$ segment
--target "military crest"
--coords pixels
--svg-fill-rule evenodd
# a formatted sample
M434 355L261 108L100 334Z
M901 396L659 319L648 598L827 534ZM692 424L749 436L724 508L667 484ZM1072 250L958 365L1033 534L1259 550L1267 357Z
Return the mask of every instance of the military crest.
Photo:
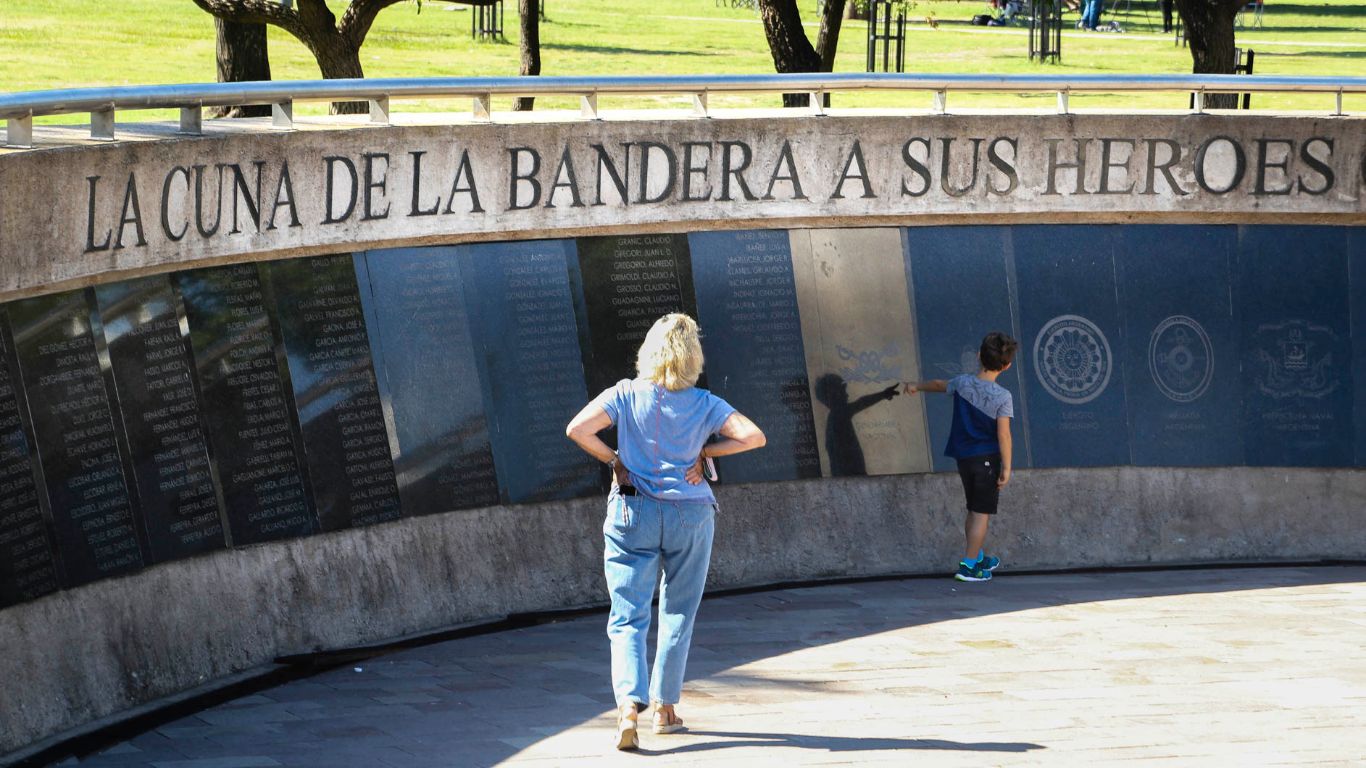
M1114 360L1108 341L1097 325L1080 315L1061 315L1048 321L1038 333L1034 346L1034 365L1036 376L1050 395L1065 403L1077 405L1092 401L1106 389L1111 376Z

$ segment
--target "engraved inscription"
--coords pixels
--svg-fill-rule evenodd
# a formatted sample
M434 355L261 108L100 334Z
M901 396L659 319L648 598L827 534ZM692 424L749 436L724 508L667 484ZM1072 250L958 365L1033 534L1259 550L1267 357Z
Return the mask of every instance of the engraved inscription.
M365 256L376 321L378 364L385 368L386 393L397 443L394 461L403 512L410 516L498 504L498 489L478 367L467 313L460 266L452 249L426 249L371 252Z
M558 498L594 491L597 479L594 463L563 437L563 427L587 398L563 241L471 248L478 277L466 286L478 296L471 296L471 306L478 306L489 379L499 384L492 393L496 425L494 445L500 479L511 502Z
M820 457L811 414L810 391L788 235L783 231L745 231L704 235L691 242L699 294L699 316L709 337L707 344L711 388L757 422L770 434L768 450L719 462L725 477L742 481L820 477ZM708 245L712 252L699 252Z
M71 586L137 569L143 562L115 434L113 420L90 323L90 309L85 291L75 292L14 303L10 310L24 388L28 396L41 464L51 504L58 544Z
M152 560L161 562L223 546L224 536L193 380L174 295L166 278L157 277L100 287L96 290L102 323L120 399L122 418L132 453L141 512L147 528Z
M234 544L243 544L308 534L313 528L284 389L275 355L275 342L256 265L240 265L178 274L188 317L195 358L211 431L210 439L216 456Z
M307 456L320 523L324 531L394 520L401 515L392 460L352 261L348 255L276 263L271 267Z
M34 476L30 449L23 429L15 383L10 374L4 327L0 322L0 607L37 598L59 589L51 535L42 513Z
M592 342L592 364L589 368L590 384L595 393L621 379L634 377L635 354L652 324L660 317L670 312L683 311L695 315L686 237L677 235L647 235L626 237L592 238L580 240L580 261L585 283L588 318Z

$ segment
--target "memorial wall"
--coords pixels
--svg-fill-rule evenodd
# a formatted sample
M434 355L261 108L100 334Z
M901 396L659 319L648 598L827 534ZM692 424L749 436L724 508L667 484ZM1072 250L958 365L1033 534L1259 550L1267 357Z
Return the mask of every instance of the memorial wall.
M0 304L5 511L0 520L0 593L6 605L204 552L454 510L599 495L605 490L602 468L563 437L563 426L592 395L633 374L634 352L652 321L671 310L696 314L705 335L707 386L754 418L770 437L766 450L718 461L722 484L949 471L943 452L950 418L949 398L901 395L901 383L976 371L976 345L988 330L1005 330L1023 342L1004 383L1016 396L1017 467L1184 466L1366 467L1366 390L1363 304L1366 252L1360 232L1348 227L1265 225L1016 225L706 232L687 235L612 236L385 250L203 268Z
M257 129L0 153L0 648L0 761L103 718L269 665L276 657L372 644L517 613L602 604L600 502L608 475L564 437L563 427L586 401L632 371L636 347L658 315L679 309L699 318L707 362L702 383L755 419L769 437L766 449L720 460L718 535L709 588L745 587L794 580L942 572L961 546L961 494L944 447L952 413L948 397L900 395L901 383L974 371L981 336L1002 329L1021 341L1015 365L1000 379L1015 397L1015 475L995 539L1013 567L1040 568L1366 557L1366 389L1366 144L1360 118L1256 115L859 115L782 117Z

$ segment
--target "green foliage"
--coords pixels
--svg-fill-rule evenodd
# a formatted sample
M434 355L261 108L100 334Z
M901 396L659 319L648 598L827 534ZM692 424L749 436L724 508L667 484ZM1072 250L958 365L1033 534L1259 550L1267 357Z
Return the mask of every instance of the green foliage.
M115 4L105 0L0 0L0 90L17 91L109 84L209 82L215 78L214 26L211 17L188 0L140 0ZM552 17L541 25L545 75L771 73L772 65L761 23L752 9L717 7L715 0L552 0ZM1161 17L1149 0L1134 0L1131 13L1104 16L1121 21L1126 34L1083 34L1070 28L1076 13L1064 12L1063 64L1044 67L1027 61L1026 29L970 27L968 20L988 8L985 0L917 0L908 13L906 66L909 72L1014 74L1190 73L1190 53L1160 32ZM360 54L368 77L487 76L516 74L518 67L516 3L507 3L507 42L480 43L470 39L470 6L423 0L421 9L401 3L379 15ZM1258 74L1366 76L1366 7L1342 0L1321 4L1265 7L1262 28L1238 30L1238 44L1257 50ZM272 72L277 79L315 79L319 74L312 55L295 39L275 28L269 29ZM1181 94L1073 95L1073 108L1185 108L1188 99ZM1053 108L1054 95L949 94L949 107ZM930 107L930 94L853 93L834 95L835 107ZM864 66L864 21L845 21L835 71L860 73ZM1253 107L1331 111L1329 95L1253 97ZM602 109L689 105L678 98L602 98ZM395 102L396 112L466 110L464 101ZM712 96L713 106L773 106L776 96ZM537 109L578 108L577 99L541 99ZM802 0L801 8L814 38L815 0ZM1350 96L1344 102L1348 111L1366 111L1366 97ZM326 104L300 104L297 115L325 114ZM173 114L133 113L119 119L174 119ZM89 120L84 114L43 120L78 124ZM345 10L346 0L329 0L335 13ZM509 109L511 99L494 107Z

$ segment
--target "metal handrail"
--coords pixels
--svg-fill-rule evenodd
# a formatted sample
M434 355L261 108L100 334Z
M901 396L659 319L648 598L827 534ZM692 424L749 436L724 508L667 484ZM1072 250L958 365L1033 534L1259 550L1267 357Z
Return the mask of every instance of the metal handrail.
M1342 114L1342 95L1366 93L1366 77L1316 77L1219 75L1018 75L862 73L821 73L813 74L512 77L478 78L392 78L125 86L0 93L0 117L9 121L8 144L30 146L33 117L84 112L91 113L91 133L96 138L113 139L113 117L115 110L180 109L182 133L200 133L202 108L265 104L273 105L276 126L291 127L294 101L369 101L372 122L388 123L389 99L473 97L476 119L490 119L489 100L494 96L580 96L585 116L596 118L599 95L691 95L697 112L707 114L706 95L724 93L807 93L819 96L833 92L870 91L914 91L935 93L935 108L944 111L947 92L1057 93L1059 112L1067 112L1067 95L1080 93L1194 92L1196 112L1203 110L1203 93L1294 92L1330 93L1336 95L1336 115ZM819 113L824 99L812 99L812 109Z

